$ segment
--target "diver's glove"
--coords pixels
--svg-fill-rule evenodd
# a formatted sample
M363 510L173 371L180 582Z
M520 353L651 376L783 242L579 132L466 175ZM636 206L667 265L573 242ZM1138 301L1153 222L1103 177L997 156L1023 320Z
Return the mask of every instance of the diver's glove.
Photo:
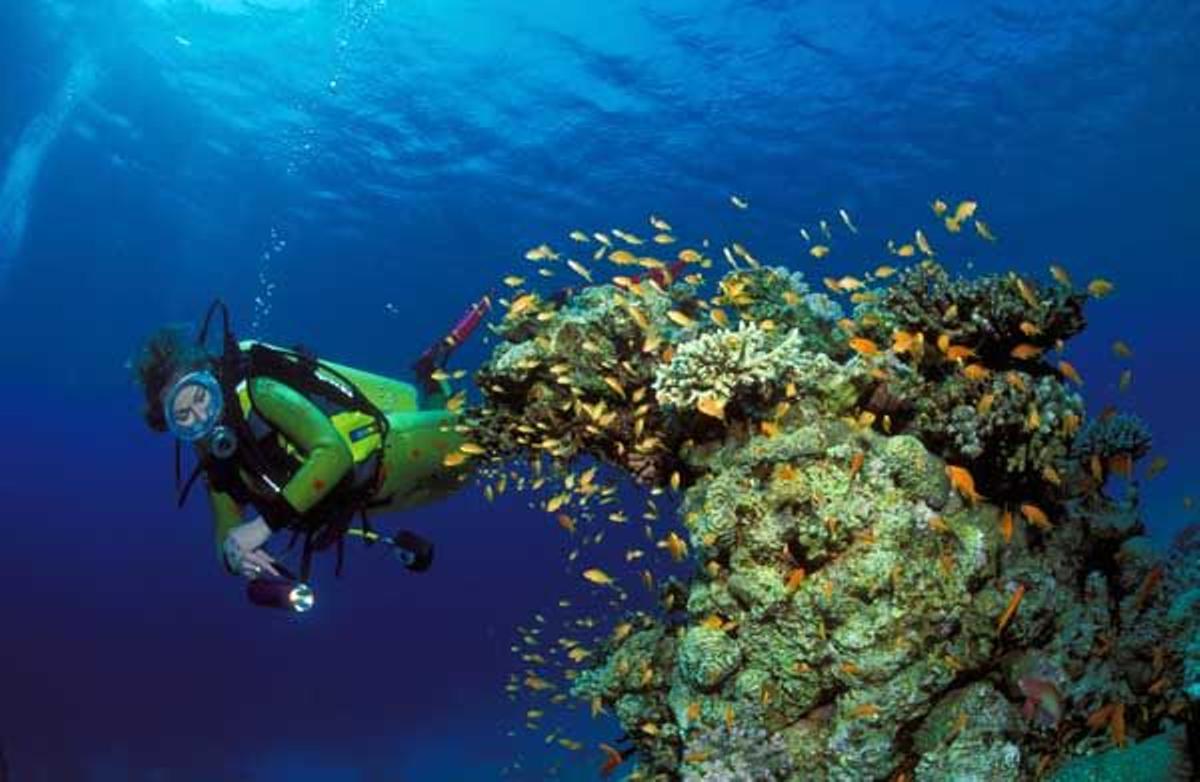
M261 516L232 528L226 536L223 545L223 550L227 566L231 571L252 579L267 573L276 576L280 575L274 566L274 560L261 547L273 533Z

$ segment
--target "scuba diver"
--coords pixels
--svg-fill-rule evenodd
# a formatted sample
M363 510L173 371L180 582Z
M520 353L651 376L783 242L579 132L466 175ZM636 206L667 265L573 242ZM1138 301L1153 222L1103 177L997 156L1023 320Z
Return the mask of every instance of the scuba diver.
M286 349L256 341L238 341L230 330L228 309L218 299L210 307L195 341L179 328L162 328L147 341L136 369L145 397L144 418L152 430L176 436L175 468L178 505L182 507L194 482L202 477L211 502L218 556L229 572L250 578L249 597L256 603L304 611L312 606L312 591L307 585L313 552L337 547L337 572L341 571L345 535L356 534L370 544L381 541L390 545L410 570L423 571L432 563L433 544L406 530L388 538L374 532L369 521L374 514L411 508L449 494L465 480L468 467L444 458L462 443L442 369L451 352L466 339L491 307L487 295L471 306L446 337L431 345L413 366L421 387L321 359L303 348ZM302 565L297 577L265 550L274 533L286 530L303 541ZM224 334L220 355L207 351L208 328L219 310ZM190 477L181 483L181 445L192 444L199 460ZM250 505L257 513L245 520ZM357 516L362 526L350 529Z

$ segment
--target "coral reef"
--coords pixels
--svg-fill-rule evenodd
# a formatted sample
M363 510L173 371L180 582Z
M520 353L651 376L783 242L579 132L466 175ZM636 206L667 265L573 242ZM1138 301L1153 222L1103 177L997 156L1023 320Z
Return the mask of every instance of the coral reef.
M1130 480L1132 462L1145 453L1149 437L1136 419L1115 414L1087 423L1070 366L1044 357L1083 328L1083 294L1062 283L1042 286L1014 275L954 280L936 263L924 261L877 290L857 291L853 320L783 270L754 266L727 274L707 301L698 282L588 287L558 303L516 299L497 332L504 340L476 378L488 402L472 419L481 439L503 454L544 453L563 463L585 454L617 465L653 487L678 491L680 527L672 550L691 557L689 578L661 588L661 607L614 634L569 677L571 694L616 717L638 762L629 779L935 780L1044 778L1085 779L1107 757L1176 774L1187 767L1182 732L1200 695L1200 572L1191 539L1167 561L1148 543L1133 489L1116 500L1105 492L1111 480Z

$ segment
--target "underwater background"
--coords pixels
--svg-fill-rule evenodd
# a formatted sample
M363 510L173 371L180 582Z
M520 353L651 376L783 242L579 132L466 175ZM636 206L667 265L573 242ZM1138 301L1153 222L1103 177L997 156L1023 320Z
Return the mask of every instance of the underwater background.
M0 742L11 780L373 780L594 779L602 756L592 748L621 732L615 721L568 711L556 724L588 748L575 753L521 727L524 706L505 697L516 628L561 597L586 598L579 577L566 572L562 531L518 493L488 503L475 487L397 520L436 541L439 559L429 574L408 574L380 551L352 547L340 582L323 566L315 612L299 617L255 609L216 561L205 500L174 510L171 444L145 429L129 365L143 339L162 323L196 321L214 296L228 302L239 336L303 344L336 361L397 376L479 296L522 267L525 250L582 226L642 226L652 212L693 236L754 237L756 250L811 276L852 273L886 259L885 239L907 237L936 199L976 198L999 242L962 242L950 270L1046 272L1049 263L1114 282L1115 294L1089 307L1089 328L1070 348L1092 413L1111 403L1144 417L1169 468L1143 489L1143 518L1162 544L1198 516L1182 499L1200 494L1197 441L1200 135L1200 4L1185 2L832 3L613 0L605 3L360 0L14 0L0 4L0 405L0 497L6 537L0 549ZM844 208L860 229L824 261L811 259L798 232ZM481 338L456 355L451 368L477 366L490 346ZM1135 350L1119 366L1109 346L1120 338ZM730 193L750 199L750 210L731 209ZM1134 371L1127 391L1117 388L1124 367Z

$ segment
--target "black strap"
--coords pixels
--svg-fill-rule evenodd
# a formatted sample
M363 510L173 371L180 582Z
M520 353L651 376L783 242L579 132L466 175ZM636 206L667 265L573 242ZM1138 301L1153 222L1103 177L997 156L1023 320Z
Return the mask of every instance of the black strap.
M186 482L178 493L177 500L177 507L182 508L186 501L191 489L198 478L204 472L206 465L204 461L200 461L194 468Z

